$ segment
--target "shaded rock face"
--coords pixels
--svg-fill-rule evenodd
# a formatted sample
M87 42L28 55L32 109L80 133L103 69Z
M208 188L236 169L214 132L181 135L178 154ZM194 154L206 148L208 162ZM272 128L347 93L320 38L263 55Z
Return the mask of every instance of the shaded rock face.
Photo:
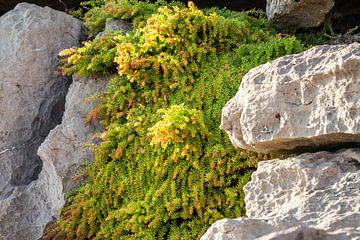
M101 130L101 126L95 122L85 124L85 120L87 116L96 106L96 102L86 100L90 97L104 90L107 80L105 79L94 79L80 78L74 80L66 97L66 102L64 115L61 124L53 129L39 148L38 154L43 162L51 165L55 169L54 176L58 178L62 185L57 194L62 198L63 193L74 187L76 183L72 179L76 173L80 170L83 163L93 159L93 152L84 144L94 142L93 135Z
M62 1L56 0L2 0L4 1L0 1L0 16L4 14L8 11L12 9L18 4L22 2L26 2L35 4L39 6L48 6L48 7L62 11L75 9L78 8L82 0L60 0Z
M71 79L55 75L58 63L57 53L61 50L78 44L83 35L82 22L64 13L56 11L46 7L42 8L35 5L23 3L18 5L15 9L0 17L0 138L0 239L36 239L37 235L43 224L52 219L49 210L52 204L47 198L50 186L45 182L35 180L42 176L49 181L53 178L51 174L45 177L46 173L38 175L43 166L41 161L36 153L38 148L49 132L54 127L60 122L64 108L64 101ZM52 187L57 187L55 181Z
M260 162L257 171L253 173L251 182L244 186L247 217L257 219L265 219L271 224L280 229L286 229L298 225L304 225L324 230L332 234L340 234L346 239L351 239L360 238L360 230L359 226L360 218L360 149L350 149L332 153L326 152L310 153L306 153L290 159Z
M268 17L269 21L273 23L276 27L281 28L297 27L306 28L316 27L320 25L324 22L326 15L333 7L335 3L334 0L267 0L266 12Z
M63 13L57 12L48 8L42 8L28 4L19 4L15 9L0 18L0 79L0 151L7 151L0 155L1 166L0 171L0 199L8 195L13 186L25 185L37 178L41 168L41 162L36 153L38 147L53 127L60 122L64 106L64 99L70 82L69 78L56 76L55 72L58 64L57 53L62 49L77 44L83 31L81 22Z
M114 20L107 21L105 25L105 30L97 34L95 38L98 38L102 36L107 32L111 32L120 31L124 34L132 30L132 25L128 21L115 19L116 20L112 19Z
M233 220L223 219L213 224L201 240L212 240L229 239L233 240L250 239L265 240L322 239L360 239L360 230L359 226L360 218L360 148L339 151L335 153L326 152L306 153L293 158L260 162L258 169L252 174L252 180L244 186L246 208L249 219L243 218Z
M65 203L64 194L76 184L73 180L74 175L78 172L85 161L93 160L93 152L83 143L94 143L93 135L102 129L97 123L85 124L85 118L94 107L96 103L87 101L88 98L102 91L107 82L106 79L75 79L69 89L66 99L65 111L61 124L52 130L40 147L38 153L43 163L43 167L37 180L22 188L15 188L14 192L7 198L0 203L0 239L35 239L39 239L42 235L44 229L49 221L59 217L59 211Z
M243 79L237 95L227 103L223 110L221 127L228 133L233 144L238 147L261 152L272 152L308 150L312 151L323 148L331 149L335 147L342 147L350 144L359 145L360 137L360 43L355 43L350 45L324 46L318 46L300 54L286 56L253 69L246 74Z

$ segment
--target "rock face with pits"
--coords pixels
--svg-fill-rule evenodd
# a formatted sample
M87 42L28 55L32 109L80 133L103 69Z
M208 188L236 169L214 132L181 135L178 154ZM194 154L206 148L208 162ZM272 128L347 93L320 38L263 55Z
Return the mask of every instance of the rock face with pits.
M360 145L360 43L354 43L350 45L318 46L299 54L286 56L250 70L244 77L236 96L227 103L223 110L221 127L227 132L232 142L235 146L260 152L270 152L315 150L325 148L341 147L351 145Z
M62 50L79 44L83 36L83 27L80 21L62 12L56 11L46 7L42 8L32 4L22 3L13 10L0 17L0 142L0 239L36 239L40 237L43 228L48 221L52 219L52 214L61 199L52 194L52 189L57 188L59 184L53 175L51 167L44 171L48 167L47 163L43 163L37 155L37 149L46 137L50 130L60 123L64 109L65 97L72 79L65 77L61 77L55 73L58 65L58 52Z
M324 230L332 234L341 234L346 239L360 238L360 230L359 226L360 218L360 148L344 150L334 153L327 152L307 153L291 158L284 160L276 160L260 162L257 171L253 173L251 182L244 186L247 215L250 218L261 219L265 219L271 224L280 229L285 229L299 225L304 225Z
M299 27L304 28L318 27L320 25L324 22L326 15L333 8L335 1L333 0L267 0L266 11L269 21L279 28Z
M211 240L230 239L234 240L249 239L263 240L267 239L288 240L302 236L302 239L360 239L360 148L353 149L343 150L333 153L328 152L308 153L284 160L275 160L260 162L257 170L253 173L251 181L244 186L246 207L248 219L244 218L233 220L221 220L213 224L201 240Z

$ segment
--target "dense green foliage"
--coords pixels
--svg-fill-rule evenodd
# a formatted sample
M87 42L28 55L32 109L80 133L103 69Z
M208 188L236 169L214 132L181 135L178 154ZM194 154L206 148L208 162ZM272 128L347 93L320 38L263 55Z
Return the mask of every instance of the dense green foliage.
M102 143L97 147L94 161L88 168L89 180L69 197L69 205L64 208L58 230L70 239L198 239L213 222L224 217L233 218L245 215L243 186L248 180L258 161L270 157L233 148L225 133L220 128L221 110L225 104L236 92L243 75L252 68L283 55L301 51L303 47L299 41L292 37L280 38L261 13L235 13L215 9L202 11L191 4L187 8L176 5L153 9L156 4L130 2L134 8L149 9L156 13L150 16L140 11L137 26L133 31L123 36L118 33L108 34L96 40L86 43L84 47L65 51L61 54L68 57L63 67L65 73L89 76L109 73L117 69L118 75L109 82L107 89L100 97L100 104L90 115L88 120L101 119L107 130L101 135ZM118 7L108 16L129 19L125 10L130 1L113 1L96 8L96 11L106 11L110 3ZM103 20L103 16L94 11L86 17L91 16L90 26L100 27L96 16Z

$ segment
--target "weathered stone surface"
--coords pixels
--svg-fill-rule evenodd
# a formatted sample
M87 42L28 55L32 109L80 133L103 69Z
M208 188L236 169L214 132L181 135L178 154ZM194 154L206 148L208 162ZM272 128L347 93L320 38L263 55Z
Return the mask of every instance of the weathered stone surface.
M93 142L93 135L101 130L100 125L95 122L85 124L85 120L87 116L96 106L96 102L92 101L86 101L89 97L101 92L105 87L107 80L106 78L100 79L92 79L82 78L74 80L66 97L66 101L65 110L61 124L53 129L39 148L38 154L43 162L52 165L55 170L55 175L62 184L64 188L58 189L61 196L75 185L72 179L79 170L84 162L93 160L93 152L83 143L89 143Z
M52 175L45 177L46 182L51 182L55 186L50 186L43 181L36 184L34 180L38 179L41 168L46 166L46 162L42 167L42 163L36 153L38 148L51 129L59 123L63 114L65 98L71 79L55 75L58 63L57 53L61 50L79 44L83 34L82 23L78 20L64 13L30 4L23 3L18 5L15 9L0 17L0 155L0 239L34 239L38 238L44 224L52 218L48 211L53 203L48 201L49 188L56 187L56 182L52 181Z
M272 233L277 230L275 227L267 223L263 220L255 219L240 218L238 219L223 219L215 222L201 238L201 240L229 240L256 239L262 236Z
M276 27L282 28L295 27L307 28L316 27L320 25L324 22L326 14L332 9L335 3L334 0L267 0L267 4L266 9L267 16L270 22L274 23Z
M284 160L276 160L260 162L257 170L253 173L251 182L244 186L247 217L257 219L265 219L271 224L280 229L284 230L293 226L304 225L314 228L324 230L330 234L334 234L344 237L341 239L360 239L360 149L354 149L342 150L335 153L326 152L308 153Z
M275 232L272 233L256 239L257 240L301 240L337 240L344 239L342 236L329 234L322 230L318 230L316 229L303 226L300 226L296 227L292 227L283 231Z
M350 45L318 46L299 54L286 56L253 69L248 72L244 77L238 92L234 98L229 101L223 110L221 127L226 130L233 144L242 148L263 152L274 152L294 150L300 151L313 150L336 147L340 147L350 144L359 145L360 139L360 43L354 43Z
M312 228L305 226L299 226L291 227L285 230L280 230L276 227L268 223L264 220L256 219L242 218L237 219L223 219L215 222L201 238L201 240L245 240L249 239L254 240L293 240L297 239L308 240L331 240L348 239L342 235L329 234L325 231Z
M328 152L308 153L284 160L276 160L260 162L258 169L253 173L251 181L244 187L246 208L248 218L241 218L232 220L226 219L220 220L213 224L202 238L202 240L239 240L246 239L269 240L291 240L295 239L322 240L340 240L360 239L360 148L344 150L333 153Z
M131 23L124 20L120 20L114 19L107 22L106 21L105 27L105 31L101 32L96 35L96 38L98 38L103 35L104 35L106 31L112 32L119 31L119 29L122 33L126 33L132 30L132 26Z

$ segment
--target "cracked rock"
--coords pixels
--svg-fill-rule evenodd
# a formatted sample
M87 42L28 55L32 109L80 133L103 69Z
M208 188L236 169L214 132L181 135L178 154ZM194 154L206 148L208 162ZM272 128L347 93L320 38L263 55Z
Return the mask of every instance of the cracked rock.
M41 236L42 229L52 217L51 210L57 200L55 195L53 203L48 201L49 188L56 188L59 184L53 180L51 175L46 177L47 183L39 180L43 174L39 174L42 168L46 166L37 155L37 150L51 129L55 127L60 122L64 110L65 96L71 81L69 77L62 77L55 74L58 64L57 52L78 44L83 36L83 27L80 21L62 12L56 11L47 7L43 8L32 4L21 3L13 10L0 17L0 153L0 239L36 239ZM51 182L51 187L47 184Z
M252 180L244 186L247 218L219 220L213 224L202 238L202 240L240 240L244 239L269 240L291 240L295 239L318 240L349 240L360 239L360 148L344 149L334 153L324 151L315 153L307 153L283 160L278 159L260 162L258 168L252 175Z

